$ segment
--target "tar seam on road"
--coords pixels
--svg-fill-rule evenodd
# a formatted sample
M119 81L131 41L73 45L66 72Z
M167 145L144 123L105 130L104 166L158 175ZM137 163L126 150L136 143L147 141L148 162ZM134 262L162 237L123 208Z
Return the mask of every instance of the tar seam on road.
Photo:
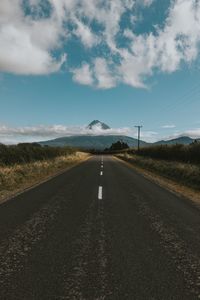
M102 194L103 190L103 187L101 186L99 186L98 193L98 199L101 200L102 200L103 196L103 192Z

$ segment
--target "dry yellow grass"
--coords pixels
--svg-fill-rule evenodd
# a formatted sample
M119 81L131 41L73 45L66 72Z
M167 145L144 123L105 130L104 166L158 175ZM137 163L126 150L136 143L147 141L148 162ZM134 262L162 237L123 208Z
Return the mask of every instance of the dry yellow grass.
M89 156L88 154L80 152L75 153L70 155L65 156L61 156L51 160L39 161L31 163L23 164L18 164L11 166L0 167L0 202L2 202L6 199L19 192L31 186L41 182L46 179L59 173L67 169L88 158Z

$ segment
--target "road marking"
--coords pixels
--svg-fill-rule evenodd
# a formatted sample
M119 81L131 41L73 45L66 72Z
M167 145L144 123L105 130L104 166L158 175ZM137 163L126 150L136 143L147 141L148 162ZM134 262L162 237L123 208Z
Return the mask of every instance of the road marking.
M101 168L103 168L103 165L101 165Z
M103 190L103 187L101 186L99 186L98 193L98 199L101 200L102 200L103 196L102 194Z
M100 174L100 176L103 176L103 171L101 171Z

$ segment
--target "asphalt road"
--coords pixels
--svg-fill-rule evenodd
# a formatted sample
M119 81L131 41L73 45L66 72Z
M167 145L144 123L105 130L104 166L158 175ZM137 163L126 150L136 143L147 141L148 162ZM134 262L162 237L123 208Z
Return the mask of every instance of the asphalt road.
M189 201L180 198L148 180L123 163L111 157L96 156L51 180L8 201L0 206L0 300L17 299L21 300L56 299L100 299L122 299L169 300L176 299L181 300L200 299L200 211Z

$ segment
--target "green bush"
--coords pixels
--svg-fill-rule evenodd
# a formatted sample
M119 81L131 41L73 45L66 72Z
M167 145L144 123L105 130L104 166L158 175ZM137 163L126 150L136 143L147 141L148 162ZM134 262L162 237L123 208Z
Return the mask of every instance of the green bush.
M7 145L0 144L0 165L11 165L24 163L28 163L40 160L46 160L55 158L59 156L72 154L75 150L71 148L67 147L52 147L44 146L44 147L39 144L35 143L23 143L21 144L15 145L11 145L7 146Z
M200 164L200 143L196 142L193 143L189 145L175 144L177 145L160 145L141 148L139 151L132 150L130 151L129 149L128 153L132 154L136 153L142 156L149 157L149 158L165 160L170 161L176 161L195 164Z

